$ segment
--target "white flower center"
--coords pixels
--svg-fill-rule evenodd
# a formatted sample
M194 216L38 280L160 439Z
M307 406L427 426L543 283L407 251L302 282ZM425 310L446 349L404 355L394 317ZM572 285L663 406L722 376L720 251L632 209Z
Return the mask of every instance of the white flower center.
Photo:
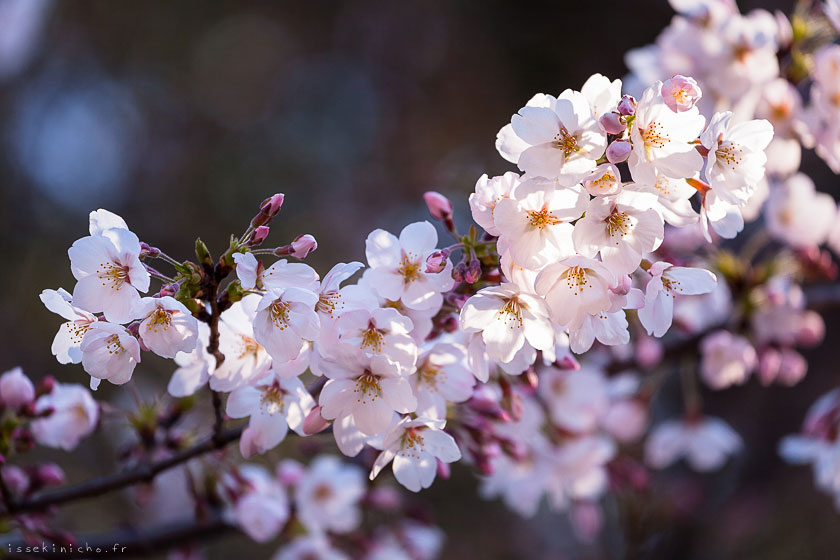
M407 253L403 252L402 259L397 272L403 277L406 284L416 281L421 277L421 266L420 259L411 253Z
M646 129L640 131L641 135L646 151L649 156L653 149L660 149L670 142L670 139L668 135L664 133L661 125L656 121L651 121Z
M561 276L561 280L565 277L569 291L573 292L573 295L578 295L584 291L584 289L592 287L592 285L587 276L587 269L577 266L568 268Z
M557 217L544 206L541 210L537 211L534 210L526 212L531 226L541 230L546 228L548 226L555 225L562 222Z
M166 331L170 327L171 321L171 312L168 311L158 306L148 317L147 330L157 333L160 328Z
M284 400L285 392L276 382L273 384L265 388L260 398L260 403L262 412L271 415L284 412Z
M716 158L716 163L726 166L731 170L735 170L743 161L743 150L740 145L729 141L724 141L719 144L717 149L715 152Z
M125 349L121 343L120 339L118 334L114 334L107 339L106 340L106 348L109 354L117 356L125 352Z
M109 287L114 290L119 291L125 283L129 283L129 268L114 261L100 264L96 271L96 275L102 282L102 286Z
M633 228L633 223L630 217L627 213L613 210L609 216L605 220L607 232L611 237L619 236L622 237L632 232ZM616 245L619 245L618 241L616 241Z
M505 305L497 312L497 320L503 321L510 329L521 328L523 324L522 311L522 304L515 295L506 301Z
M364 350L367 349L373 352L381 353L384 343L384 335L383 331L379 330L371 323L365 331L363 331L360 349Z
M269 311L272 323L283 332L289 325L290 320L289 318L290 304L279 299L276 299L269 307Z
M316 311L328 314L332 318L334 318L337 309L340 310L343 306L343 300L340 294L336 291L329 291L321 294L316 305Z
M422 429L420 428L407 428L403 436L401 443L400 456L409 457L420 458L420 453L424 451L424 438L421 433Z
M552 143L554 147L562 150L567 157L574 153L579 151L581 149L578 145L577 137L569 133L565 126L561 125L558 133L556 134Z
M377 398L382 396L382 390L379 380L379 376L375 375L369 371L366 371L357 378L354 392L358 394L357 401L362 404L366 404L368 401L373 402Z
M253 338L240 334L240 341L242 345L240 353L238 357L242 359L250 355L255 361L258 359L259 353L262 348L260 344L256 342Z

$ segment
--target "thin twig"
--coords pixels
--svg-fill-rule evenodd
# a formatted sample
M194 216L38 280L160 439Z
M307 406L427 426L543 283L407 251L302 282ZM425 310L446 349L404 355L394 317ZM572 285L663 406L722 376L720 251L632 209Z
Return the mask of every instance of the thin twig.
M172 468L200 455L220 449L241 436L242 426L221 433L220 437L212 436L193 446L180 451L160 461L138 466L123 472L96 478L80 483L41 493L33 497L18 501L13 499L6 502L7 512L11 514L42 510L48 507L72 501L94 497L138 483L150 481L159 473Z

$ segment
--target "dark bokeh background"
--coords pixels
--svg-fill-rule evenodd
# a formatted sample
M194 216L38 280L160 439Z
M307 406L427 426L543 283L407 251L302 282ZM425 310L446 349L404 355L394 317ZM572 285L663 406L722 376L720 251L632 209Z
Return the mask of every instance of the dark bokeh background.
M466 198L480 173L498 174L510 168L494 151L495 133L534 92L578 88L594 71L616 78L625 74L624 51L651 42L673 14L665 1L513 3L500 0L400 2L258 2L180 1L115 2L106 0L45 3L47 13L28 58L0 48L0 245L5 269L0 278L0 371L19 364L35 379L51 374L64 381L86 382L81 366L60 367L48 352L59 319L43 309L36 295L44 288L73 285L65 249L87 231L87 211L103 206L122 215L141 238L179 258L188 258L196 235L216 249L245 226L261 200L278 190L288 195L280 218L271 228L278 245L301 233L313 233L321 245L310 261L323 273L335 261L363 257L363 238L374 227L398 228L426 214L419 195L430 188L449 194L465 216ZM829 321L828 344L810 353L812 372L796 389L761 388L755 383L706 397L708 409L730 420L749 443L749 450L723 472L701 479L699 487L685 484L679 469L657 477L661 490L634 502L630 525L622 528L610 500L604 539L590 546L575 545L564 516L545 513L530 521L520 520L499 504L477 499L472 476L460 469L425 495L435 502L438 522L449 532L445 558L619 558L625 553L622 532L652 558L835 558L840 540L837 515L828 499L814 491L809 470L783 465L774 450L780 436L796 430L809 403L837 382L837 321ZM114 451L103 438L93 439L72 456L54 452L74 481L112 468ZM127 519L118 497L95 505L83 505L64 516L69 528L89 531L120 525ZM683 517L655 513L660 500L676 496L700 503L697 513ZM135 376L165 380L172 366L149 356ZM759 7L791 9L787 2L740 2L743 10ZM240 541L232 541L215 554L227 558ZM102 397L127 398L103 385ZM828 177L818 161L806 170Z

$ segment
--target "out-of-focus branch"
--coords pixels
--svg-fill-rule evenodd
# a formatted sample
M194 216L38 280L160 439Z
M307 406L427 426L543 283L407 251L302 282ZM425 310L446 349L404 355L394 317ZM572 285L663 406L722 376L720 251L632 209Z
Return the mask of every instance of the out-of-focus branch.
M107 476L99 477L77 484L41 493L33 497L22 500L11 500L5 503L7 514L14 514L42 510L48 507L72 501L94 497L138 483L150 481L158 474L181 464L195 457L220 449L241 436L242 427L221 432L218 437L214 435L193 446L177 452L162 460L135 467L127 471Z
M64 559L114 557L120 558L141 556L146 557L180 546L184 546L197 541L204 541L230 533L237 530L217 515L207 520L186 520L147 528L122 530L104 534L76 536L74 544L70 544L38 540L29 545L24 539L0 543L5 558L60 558ZM32 547L38 547L38 551L34 552Z
M809 309L822 311L840 307L840 282L830 284L815 284L804 287L807 305ZM726 323L722 323L711 327L699 333L683 338L674 340L664 345L663 361L688 351L697 352L697 348L700 342L709 332L726 327ZM624 360L615 360L606 367L608 374L614 374L629 369L643 368L634 357Z

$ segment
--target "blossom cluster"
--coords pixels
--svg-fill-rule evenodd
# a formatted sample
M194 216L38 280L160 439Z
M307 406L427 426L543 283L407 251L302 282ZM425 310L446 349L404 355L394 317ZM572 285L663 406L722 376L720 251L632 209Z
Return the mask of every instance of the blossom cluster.
M602 528L602 500L611 489L642 489L652 482L649 469L664 469L681 460L700 473L722 468L745 444L724 419L703 413L702 394L749 382L795 386L807 373L801 349L821 342L826 326L804 297L804 283L835 278L835 267L823 244L840 251L838 206L798 169L801 147L812 148L834 169L840 160L840 51L795 17L792 22L759 10L743 16L726 0L677 3L678 14L654 45L628 54L632 74L623 81L594 74L577 90L535 95L501 127L495 143L500 156L517 169L478 179L468 203L475 224L464 233L447 197L431 191L424 196L432 221L411 222L397 234L376 228L365 239L365 262L339 262L323 275L303 260L318 247L312 235L300 235L287 245L266 249L270 223L281 213L283 194L266 199L246 229L215 259L201 240L196 240L196 262L177 260L139 238L120 216L101 209L90 213L89 232L68 250L75 287L41 292L43 305L63 319L51 347L59 364L81 364L94 391L104 379L115 385L128 384L147 351L174 362L167 405L149 405L130 418L138 436L121 457L138 462L184 450L187 439L178 426L201 390L213 394L216 444L225 421L239 421L241 458L268 455L293 435L313 442L310 465L284 458L273 471L255 463L224 461L200 467L213 472L201 503L224 508L225 519L259 542L289 537L276 558L433 558L442 544L440 531L408 511L382 472L415 493L450 475L451 464L462 461L480 476L482 496L501 499L521 516L534 516L544 502L554 511L567 512L580 538L591 538ZM5 439L23 452L34 443L71 450L97 427L101 410L85 387L48 381L36 388L18 368L0 376L0 402L15 427ZM840 501L837 454L840 401L835 390L814 405L801 435L786 439L779 450L791 462L814 463L818 485ZM667 353L676 346L690 356L681 363L684 415L662 419L653 406L672 367ZM62 478L49 464L29 472L3 467L3 477L20 498ZM758 229L738 248L720 246L762 219L769 237ZM385 512L391 522L371 529L364 517ZM333 441L345 459L320 452ZM840 7L829 3L825 14L835 22ZM167 274L150 265L155 260L175 270ZM810 85L807 104L798 86Z

